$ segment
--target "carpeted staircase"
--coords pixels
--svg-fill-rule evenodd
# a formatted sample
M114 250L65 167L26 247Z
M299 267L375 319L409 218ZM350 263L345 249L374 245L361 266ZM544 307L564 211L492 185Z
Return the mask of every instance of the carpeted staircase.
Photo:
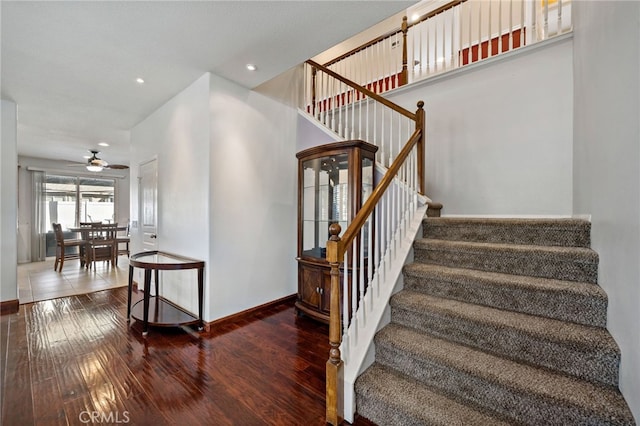
M634 425L633 417L618 389L619 348L606 329L607 296L597 284L598 255L590 248L590 222L582 220L426 218L423 223L424 236L414 243L415 261L404 268L404 289L391 298L391 322L375 336L375 362L357 380L355 385L357 414L379 425L498 425L502 424L551 425Z

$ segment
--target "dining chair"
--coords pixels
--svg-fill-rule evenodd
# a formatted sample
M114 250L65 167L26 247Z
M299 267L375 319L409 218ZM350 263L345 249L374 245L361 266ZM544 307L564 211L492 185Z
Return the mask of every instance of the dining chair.
M116 260L116 266L117 264L117 257L121 254L126 254L128 258L130 255L129 244L130 246L130 230L128 223L125 231L125 235L116 235L116 243L117 247ZM125 244L123 248L121 248L121 244Z
M116 238L117 228L117 224L92 223L87 233L87 249L88 257L86 263L86 267L91 269L92 265L95 271L95 261L105 261L110 262L111 266L115 266L115 261L117 249Z
M52 223L56 241L56 256L54 266L54 270L61 272L65 261L69 259L83 259L83 255L88 251L84 249L87 241L80 239L65 239L63 233L61 224L57 223ZM68 247L78 247L77 252L66 253ZM57 269L59 264L59 270Z

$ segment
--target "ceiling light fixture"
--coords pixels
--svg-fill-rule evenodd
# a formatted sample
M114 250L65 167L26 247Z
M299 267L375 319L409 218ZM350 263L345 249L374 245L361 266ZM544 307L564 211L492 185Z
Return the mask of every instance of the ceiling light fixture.
M145 80L139 77L136 80L136 82L139 84L144 84Z
M249 71L255 71L257 70L257 66L253 64L247 64L246 67Z
M103 168L102 166L89 164L89 165L86 166L87 170L93 172L100 172L104 169Z

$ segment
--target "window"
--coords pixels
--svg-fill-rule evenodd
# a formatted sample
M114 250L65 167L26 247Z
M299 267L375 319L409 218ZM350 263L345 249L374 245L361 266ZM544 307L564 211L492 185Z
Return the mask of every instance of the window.
M113 222L115 213L114 201L115 197L115 179L50 175L46 175L45 182L44 200L45 202L47 231L52 231L52 222L60 223L63 229L76 226L81 222Z

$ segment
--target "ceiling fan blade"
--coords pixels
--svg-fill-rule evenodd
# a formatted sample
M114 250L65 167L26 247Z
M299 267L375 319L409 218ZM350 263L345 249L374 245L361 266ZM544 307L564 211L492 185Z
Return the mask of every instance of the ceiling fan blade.
M113 169L117 169L121 170L122 169L129 169L129 166L125 165L115 164L110 164L104 167L106 168Z

